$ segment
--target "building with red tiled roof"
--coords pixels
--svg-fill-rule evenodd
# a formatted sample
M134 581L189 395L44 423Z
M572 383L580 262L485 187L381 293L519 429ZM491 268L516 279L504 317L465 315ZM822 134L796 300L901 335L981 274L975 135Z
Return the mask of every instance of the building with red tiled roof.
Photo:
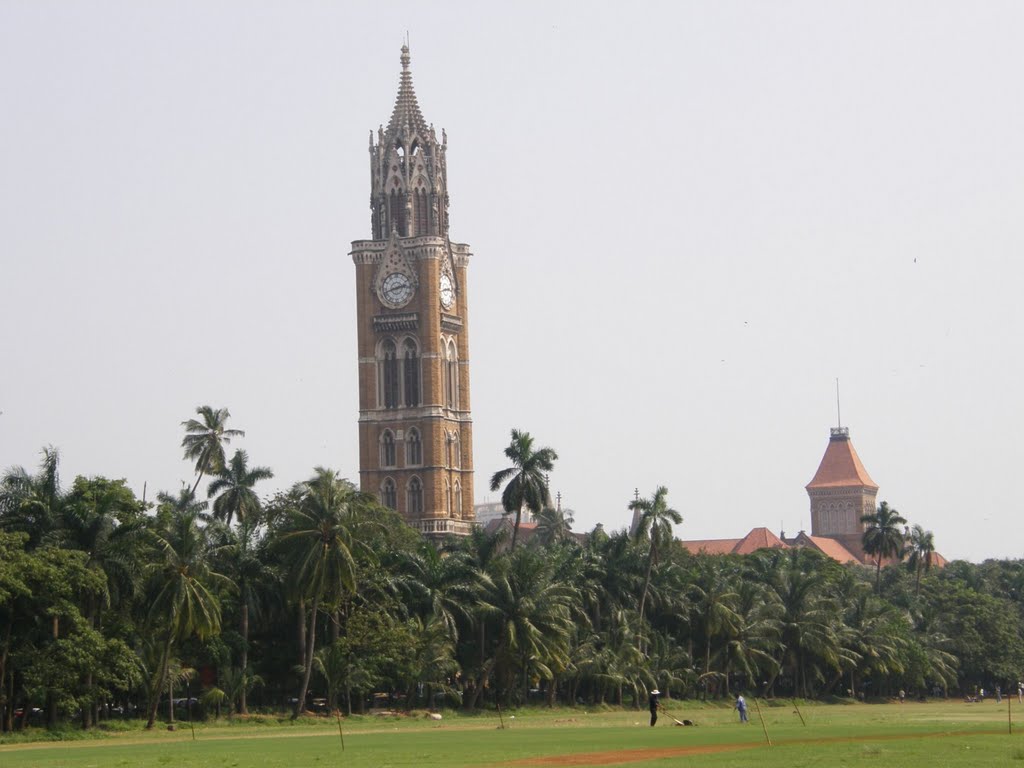
M830 439L816 473L806 488L811 504L811 533L801 531L794 537L787 539L783 533L777 536L766 528L754 528L743 538L692 540L678 542L690 552L716 555L733 554L749 554L765 548L809 547L840 563L874 564L875 560L863 551L864 516L875 512L878 487L867 472L850 439L848 427L835 427L830 430ZM945 565L946 559L934 552L932 564L938 567ZM885 558L883 566L895 561Z
M750 554L761 549L772 548L787 548L788 544L766 528L761 527L752 529L745 537L738 539L720 539L679 541L681 545L692 553L717 554Z

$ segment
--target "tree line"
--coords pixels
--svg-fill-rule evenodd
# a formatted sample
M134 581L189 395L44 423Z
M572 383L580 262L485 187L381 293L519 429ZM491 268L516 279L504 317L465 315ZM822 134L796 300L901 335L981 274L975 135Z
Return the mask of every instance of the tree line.
M510 466L491 477L491 489L500 490L510 525L432 544L331 468L316 467L308 479L263 499L256 486L273 476L269 468L252 465L245 450L225 451L244 432L228 428L229 411L203 406L185 423L182 448L197 470L193 486L140 501L123 480L78 476L67 489L60 481L58 451L47 447L37 469L9 468L0 479L0 731L39 721L53 727L70 720L87 729L110 717L144 717L146 722L290 708L296 718L311 708L359 713L375 702L394 707L460 707L466 710L531 703L640 706L653 687L672 697L720 697L743 691L763 696L882 697L902 689L923 695L947 695L1016 684L1024 667L1024 561L953 562L943 569L931 568L932 536L917 526L909 539L898 527L907 522L885 503L866 520L865 547L878 556L875 569L837 563L809 549L763 550L747 556L690 554L672 538L682 516L669 505L665 486L629 504L640 520L634 531L574 533L572 512L552 507L545 480L558 455L515 429L505 454ZM529 510L537 523L528 536L520 532L521 512Z

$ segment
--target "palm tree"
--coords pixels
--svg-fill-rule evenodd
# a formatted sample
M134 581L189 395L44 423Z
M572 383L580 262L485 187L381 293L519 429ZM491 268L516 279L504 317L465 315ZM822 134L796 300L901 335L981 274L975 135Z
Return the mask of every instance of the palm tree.
M32 475L22 467L11 467L0 479L0 529L23 532L29 535L29 547L34 548L40 544L44 535L53 529L60 515L65 496L60 486L59 471L60 456L58 450L51 445L41 450L42 457L38 474Z
M515 550L523 508L527 508L535 516L545 507L552 505L545 474L552 470L558 455L553 449L547 447L534 449L534 440L529 433L511 429L511 443L504 451L506 457L512 462L512 466L497 472L491 477L490 490L496 491L507 482L502 495L502 503L506 514L516 514L510 550Z
M650 499L636 499L630 503L629 509L641 512L634 538L638 542L649 536L649 544L645 575L639 611L641 623L644 619L644 611L651 579L652 570L658 561L660 547L668 546L672 539L672 525L682 523L682 517L679 512L667 506L666 498L668 491L666 486L659 486Z
M702 626L705 644L704 667L705 692L712 676L711 664L713 639L722 636L735 635L739 628L741 618L735 609L738 598L734 583L717 558L703 558L696 580L691 587L694 597L693 608L699 625Z
M152 688L158 695L166 683L173 644L182 642L195 635L202 639L219 633L221 621L220 603L214 593L215 587L233 587L230 579L213 570L212 561L214 553L205 531L198 523L205 504L195 502L190 490L183 489L177 498L164 494L158 495L161 504L156 527L152 532L156 560L147 567L152 580L153 595L150 602L149 623L152 628L162 633L163 645L155 672L157 679ZM155 722L158 699L155 695L149 705L147 728L152 728Z
M525 702L530 671L548 680L552 675L549 665L555 656L563 663L568 663L569 643L574 626L570 607L577 601L577 594L573 586L554 580L550 560L537 550L526 547L494 562L493 576L484 583L480 601L483 614L496 619L500 627L498 643L491 661L497 669L498 684L510 697L513 668L517 664L522 675L523 697Z
M216 519L225 521L230 526L233 517L237 517L239 521L258 516L261 510L260 500L253 490L258 481L273 478L273 472L267 467L248 467L248 456L245 450L237 450L230 461L229 465L224 467L217 473L218 477L211 482L207 491L207 497L217 496L213 504L213 514Z
M536 535L538 540L542 545L550 547L568 539L571 535L571 527L574 520L574 513L570 510L565 510L559 508L545 507L536 517L537 526Z
M882 560L887 557L898 557L902 551L904 544L904 535L900 528L908 522L894 508L890 508L887 502L883 501L875 513L866 514L861 517L861 522L867 524L863 537L863 546L865 553L876 556L876 592L880 592L880 572Z
M467 552L460 550L441 553L430 542L422 541L416 551L403 553L400 560L402 572L394 580L394 585L408 595L410 608L425 622L436 621L444 630L452 642L457 642L459 637L458 627L460 620L468 624L472 606L475 605L477 581Z
M147 524L142 505L122 480L112 481L102 478L87 479L79 476L61 508L56 528L44 537L45 543L86 553L85 567L101 576L103 587L100 593L82 594L82 614L93 629L101 629L102 609L122 604L122 599L134 593L140 581ZM99 701L81 707L83 729L88 729L98 719ZM93 674L89 672L84 682L86 690L93 692Z
M224 444L230 443L232 437L244 437L245 431L234 429L227 429L225 425L230 414L227 408L214 409L207 405L197 407L196 412L203 420L190 419L181 423L187 433L182 442L185 458L196 462L197 479L191 493L195 493L204 474L221 472L225 464Z
M284 548L290 567L291 577L302 598L311 600L310 625L306 634L305 661L301 686L293 715L294 720L303 711L314 661L317 617L321 605L339 602L342 594L354 592L356 567L352 550L356 543L351 532L356 516L373 504L373 497L357 490L333 470L317 467L313 478L300 485L299 503L290 510L290 518L285 524L279 536L280 545Z
M235 529L222 528L226 534L225 543L220 552L225 570L237 586L240 616L239 627L242 639L240 665L240 685L237 689L238 709L240 714L247 715L247 692L255 678L250 670L248 660L250 625L250 618L258 620L268 597L273 593L277 575L267 561L265 543L254 514L240 518L240 525ZM233 693L230 703L234 704L235 699Z
M924 530L921 525L914 525L911 531L910 540L910 555L908 564L915 574L915 596L919 595L920 583L922 571L928 572L932 565L935 549L933 532Z

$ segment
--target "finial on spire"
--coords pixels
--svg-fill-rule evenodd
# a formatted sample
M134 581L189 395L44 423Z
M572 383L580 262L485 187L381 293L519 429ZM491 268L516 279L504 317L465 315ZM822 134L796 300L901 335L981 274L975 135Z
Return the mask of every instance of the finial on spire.
M840 399L840 395L839 380L837 376L836 381L837 407L837 427L840 428L842 427L841 418Z
M409 70L410 58L408 42L406 42L401 49L401 60L403 72L408 72Z

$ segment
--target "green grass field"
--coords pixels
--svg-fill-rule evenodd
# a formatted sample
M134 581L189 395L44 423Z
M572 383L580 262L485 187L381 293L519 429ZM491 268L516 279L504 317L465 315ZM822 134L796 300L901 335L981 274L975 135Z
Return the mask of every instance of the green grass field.
M502 730L497 715L468 717L448 714L439 722L418 718L363 717L343 722L346 749L342 752L336 721L327 720L299 725L241 722L197 726L195 742L187 723L174 732L130 730L94 740L0 745L0 767L29 767L105 768L109 766L207 768L343 765L347 768L446 768L500 766L685 765L772 768L879 765L908 767L1019 765L1024 768L1024 722L1008 736L1006 705L949 703L862 705L809 705L800 708L807 725L802 725L792 706L776 706L762 710L773 746L768 747L756 710L751 710L751 724L740 725L731 709L669 703L656 728L647 726L647 712L619 711L592 713L580 710L527 710L505 716ZM697 721L698 728L675 727L668 715Z

